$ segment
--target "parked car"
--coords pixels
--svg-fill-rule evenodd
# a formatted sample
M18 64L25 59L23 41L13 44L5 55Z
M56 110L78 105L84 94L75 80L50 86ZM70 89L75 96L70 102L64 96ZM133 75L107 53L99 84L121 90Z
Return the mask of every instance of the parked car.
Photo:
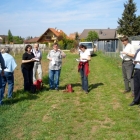
M83 44L83 45L87 47L87 48L90 52L91 55L93 55L94 51L94 46L93 42L79 42L79 45ZM79 51L80 53L80 50Z

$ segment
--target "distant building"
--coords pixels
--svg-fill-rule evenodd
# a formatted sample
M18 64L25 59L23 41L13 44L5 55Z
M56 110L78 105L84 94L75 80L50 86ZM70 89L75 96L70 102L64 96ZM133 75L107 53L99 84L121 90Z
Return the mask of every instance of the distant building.
M0 44L4 44L2 43L8 44L8 36L4 35L0 35Z
M93 31L97 32L97 33L99 37L99 39L95 42L95 46L96 45L98 50L101 50L107 52L116 52L118 47L118 38L116 29L111 29L107 28L109 29L84 29L80 36L79 35L79 40L82 39L86 39L88 35L89 31Z
M76 33L78 32L73 32L75 33L70 33L69 36L70 39L75 39ZM80 33L78 33L78 36L80 36Z
M30 44L38 42L39 37L35 37L33 38L28 40L24 40L24 44Z
M54 28L48 28L39 38L37 42L42 43L53 43L62 39L62 37L64 34L67 38L67 35L61 30Z

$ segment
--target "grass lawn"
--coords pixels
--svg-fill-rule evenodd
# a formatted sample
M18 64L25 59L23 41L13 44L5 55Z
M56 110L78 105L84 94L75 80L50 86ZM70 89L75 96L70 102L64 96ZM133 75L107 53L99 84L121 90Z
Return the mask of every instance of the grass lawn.
M13 95L14 97L12 101L4 99L4 105L0 107L0 139L3 140L140 140L140 109L138 106L130 107L128 106L132 100L131 93L123 94L124 86L121 69L121 64L120 59L109 58L98 52L93 56L90 62L89 87L90 91L88 95L81 91L81 84L80 75L77 71L78 62L74 59L78 58L78 54L72 54L68 52L66 57L63 61L63 65L61 73L60 82L60 91L48 91L49 86L48 83L48 62L46 59L46 55L44 54L42 62L43 69L43 73L44 89L36 94L24 93L22 89L23 89L23 79L22 74L20 69L21 59L21 55L17 55L15 59L18 65L17 69L15 71L15 87ZM75 93L62 93L68 83L72 84Z

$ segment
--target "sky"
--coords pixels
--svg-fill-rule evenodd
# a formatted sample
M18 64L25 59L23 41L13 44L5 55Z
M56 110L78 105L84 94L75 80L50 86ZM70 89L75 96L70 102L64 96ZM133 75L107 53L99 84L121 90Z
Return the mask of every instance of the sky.
M10 30L13 36L20 36L26 38L29 36L35 37L39 37L40 36L49 28L56 28L62 30L68 35L75 32L82 33L84 29L105 29L109 28L112 29L116 29L118 25L117 20L118 22L118 18L122 18L122 14L124 10L124 3L128 3L128 0L0 0L0 35L6 35L8 34L8 30ZM140 15L140 0L133 0L136 4L137 9L136 16Z

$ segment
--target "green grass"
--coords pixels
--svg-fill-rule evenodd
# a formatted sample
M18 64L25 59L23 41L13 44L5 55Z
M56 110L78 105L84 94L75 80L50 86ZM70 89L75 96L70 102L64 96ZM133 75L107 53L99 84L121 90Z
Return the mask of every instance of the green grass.
M63 61L63 65L61 73L60 82L60 91L48 91L49 86L48 83L48 76L47 72L44 76L45 87L43 91L39 93L34 95L27 93L25 93L21 90L14 92L14 97L12 101L8 101L5 97L4 102L6 104L0 107L0 139L3 140L71 140L136 140L140 139L140 109L138 106L130 107L128 105L132 100L131 93L126 94L122 94L124 87L122 76L120 59L106 57L102 53L98 52L92 58L90 62L89 87L90 91L88 95L80 91L81 87L80 75L77 70L77 66L78 64L75 59L79 56L76 54L67 53L67 57ZM75 93L62 93L68 83L72 84ZM47 62L44 55L44 60L43 65L49 66ZM19 59L19 56L16 57Z

